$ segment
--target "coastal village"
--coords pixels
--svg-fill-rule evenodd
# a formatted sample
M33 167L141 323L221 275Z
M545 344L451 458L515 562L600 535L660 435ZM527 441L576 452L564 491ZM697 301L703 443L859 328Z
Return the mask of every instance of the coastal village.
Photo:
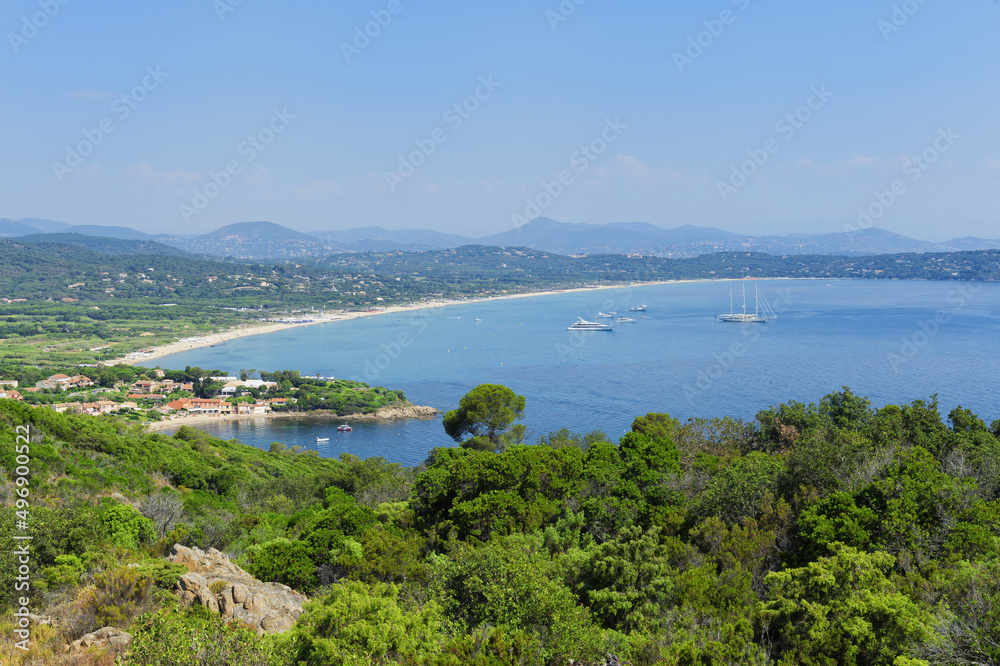
M20 387L18 381L0 381L0 399L24 400L24 393L53 392L64 392L72 396L83 394L87 396L104 393L108 400L55 402L45 405L59 413L76 413L96 416L100 415L132 411L156 414L161 419L175 419L193 416L265 415L271 413L274 406L287 406L294 398L279 397L262 399L247 395L252 388L258 394L272 391L278 387L277 383L254 379L241 380L235 377L210 377L213 381L224 382L215 398L198 398L193 396L194 384L178 382L164 377L164 371L158 370L151 371L157 379L140 379L131 383L119 382L112 387L96 388L93 380L84 375L53 374L32 387Z

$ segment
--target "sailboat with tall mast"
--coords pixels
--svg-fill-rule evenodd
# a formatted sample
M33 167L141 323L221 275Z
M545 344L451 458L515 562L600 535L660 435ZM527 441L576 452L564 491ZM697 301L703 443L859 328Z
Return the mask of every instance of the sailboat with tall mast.
M759 287L755 283L754 312L747 312L746 291L744 282L743 287L743 303L742 312L736 312L734 309L732 285L730 280L730 296L731 304L730 313L717 314L716 319L727 322L750 323L759 323L778 318L764 297L759 292Z

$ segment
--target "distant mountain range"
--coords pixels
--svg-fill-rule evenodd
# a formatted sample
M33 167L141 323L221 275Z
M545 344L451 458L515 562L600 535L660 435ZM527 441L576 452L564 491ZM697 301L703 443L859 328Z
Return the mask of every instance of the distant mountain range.
M107 255L149 255L197 258L205 258L176 248L152 241L129 239L123 239L107 236L86 235L79 233L63 233L37 234L28 235L17 237L17 241L24 243L70 245L94 252Z
M288 259L318 257L344 250L324 243L318 238L266 221L231 224L204 235L188 238L162 235L154 237L157 242L194 253L240 260Z
M419 229L388 230L378 227L304 233L265 221L232 224L200 236L151 235L126 227L88 225L72 226L60 222L28 218L19 220L0 219L0 237L31 237L33 243L42 234L77 234L143 242L143 253L150 253L159 245L192 253L239 260L259 260L308 259L343 252L414 252L454 248L466 245L525 247L541 251L566 255L603 254L634 254L670 258L685 258L720 252L746 251L780 255L800 255L805 254L863 256L907 252L922 253L999 249L1000 240L965 237L941 243L921 241L877 228L859 231L810 235L748 236L717 229L687 225L669 229L646 223L572 224L540 217L519 228L497 234L476 238Z

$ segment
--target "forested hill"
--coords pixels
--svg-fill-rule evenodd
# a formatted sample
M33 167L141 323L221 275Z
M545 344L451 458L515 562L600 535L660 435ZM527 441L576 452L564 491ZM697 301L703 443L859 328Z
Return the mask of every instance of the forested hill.
M1000 250L927 254L908 253L861 257L818 255L775 256L757 253L732 252L711 254L687 259L666 259L633 255L592 255L571 257L521 248L502 248L482 246L465 246L457 249L415 253L366 253L334 255L318 262L317 266L441 280L482 280L491 278L512 283L533 283L587 281L615 282L648 280L804 277L953 280L1000 280Z
M34 244L13 240L0 240L0 289L7 298L102 300L129 298L148 298L180 302L190 299L221 304L367 305L415 300L431 296L459 297L654 280L800 277L953 280L997 280L1000 276L1000 250L931 254L906 254L857 257L810 255L780 257L748 253L723 253L683 259L612 255L566 256L520 248L465 246L457 249L416 253L360 253L333 255L314 263L245 264L207 260L170 251L174 256L124 253L131 241L109 240L118 254L99 254L91 248L55 243ZM150 242L138 241L147 252Z
M291 666L295 664L580 665L844 664L886 666L998 663L1000 626L1000 427L956 405L944 423L935 398L877 409L845 388L813 404L791 402L762 411L752 423L723 418L679 422L665 414L642 415L621 438L562 430L525 445L515 422L525 400L506 387L487 385L471 391L443 422L460 447L435 449L422 467L405 469L379 458L330 460L276 444L268 453L185 427L172 438L101 418L65 415L0 399L0 539L31 535L30 589L14 592L18 568L13 548L0 551L0 586L5 609L20 605L55 620L57 628L32 624L30 654L0 646L5 664L80 664L62 652L66 643L108 624L131 633L135 643L115 659L105 656L88 663L157 666L184 664ZM286 584L312 597L290 632L268 637L230 626L203 608L184 608L173 592L184 567L162 558L174 544L224 550L258 579ZM15 641L9 614L0 624L7 647ZM14 476L31 480L20 494Z
M110 237L102 237L86 235L78 233L57 233L53 234L34 234L17 238L15 242L20 243L39 245L44 250L50 246L72 246L105 255L158 255L196 259L203 258L189 252L148 240L128 240Z

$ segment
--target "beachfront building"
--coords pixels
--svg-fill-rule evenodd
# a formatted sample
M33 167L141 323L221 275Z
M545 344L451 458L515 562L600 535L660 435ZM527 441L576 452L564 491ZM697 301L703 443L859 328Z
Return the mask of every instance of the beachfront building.
M276 383L253 379L248 380L237 380L227 381L221 390L221 395L235 395L240 388L253 388L259 390L270 390L278 385Z
M261 415L271 413L271 408L268 403L260 401L253 403L231 403L227 401L218 399L179 399L166 404L166 408L176 411L185 411L190 414L215 415Z
M218 415L222 413L223 409L223 401L215 399L199 399L195 398L190 400L190 406L187 410L191 412L212 415Z

